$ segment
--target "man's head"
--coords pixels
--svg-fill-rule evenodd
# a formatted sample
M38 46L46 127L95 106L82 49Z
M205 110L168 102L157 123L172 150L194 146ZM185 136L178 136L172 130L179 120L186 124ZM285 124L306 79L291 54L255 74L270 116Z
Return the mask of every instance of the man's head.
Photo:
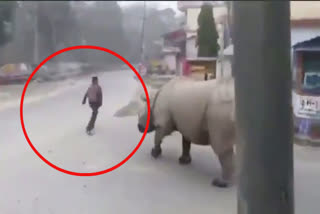
M98 84L98 77L94 76L93 78L92 76L92 84Z

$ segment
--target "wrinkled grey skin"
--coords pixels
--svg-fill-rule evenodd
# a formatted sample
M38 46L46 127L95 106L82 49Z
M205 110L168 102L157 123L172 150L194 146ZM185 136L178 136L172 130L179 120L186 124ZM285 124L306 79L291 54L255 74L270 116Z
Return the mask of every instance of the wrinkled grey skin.
M182 165L186 165L191 163L191 157L190 152L191 146L191 142L187 140L183 135L182 138L182 154L179 159L179 163ZM142 134L145 130L148 119L148 111L147 102L145 98L141 96L141 99L144 103L144 109L138 115L138 129ZM155 131L156 131L156 127L154 123L153 112L153 107L155 103L155 99L153 96L150 101L151 105L150 110L150 119L149 126L147 132L148 133ZM159 157L161 154L161 149L160 145L156 145L151 151L151 155L155 158Z
M191 146L191 142L188 140L183 136L182 139L182 154L179 159L179 163L182 165L186 165L191 163L192 159L191 158L190 152ZM146 99L142 96L141 99L144 103L144 109L138 115L138 130L142 133L145 131L148 117L148 111ZM149 126L147 132L148 133L155 131L156 131L156 127L154 123L153 112L154 101L155 101L153 96L150 101L151 105L150 110L150 119ZM161 154L161 147L156 145L151 151L151 155L155 158L159 157Z
M190 149L191 143L191 139L194 139L194 144L201 145L207 145L211 146L214 152L218 156L222 171L221 176L214 178L212 185L219 187L228 187L233 183L234 167L234 150L233 146L236 138L234 118L233 91L233 82L221 81L213 81L209 83L203 83L190 81L186 80L186 85L178 79L169 83L161 91L162 98L154 101L154 95L150 99L150 106L151 114L149 126L147 132L155 131L154 146L150 154L155 158L159 157L162 153L161 148L161 144L164 137L169 136L172 132L177 131L181 133L183 138L182 145L183 153L179 160L181 164L187 164L191 162ZM184 123L188 123L188 119L184 118L179 114L181 116L175 118L167 112L164 112L165 122L160 118L153 118L153 107L156 102L155 114L160 116L162 111L166 111L167 104L160 105L172 92L173 85L175 85L175 94L182 96L184 93L197 92L189 96L198 96L197 98L200 102L199 94L203 94L203 99L208 99L208 108L202 106L203 114L196 112L197 116L204 117L204 121L200 124L204 127L193 127L194 133L190 133L185 131ZM141 97L144 102L144 108L138 113L138 130L143 133L146 127L148 111L145 98ZM188 101L182 98L183 106L180 106L182 112L186 114L191 110L190 105L185 105ZM178 106L180 101L172 99L171 103L172 113L179 111L172 106ZM191 124L185 126L195 126L195 123L191 122L193 117L188 117ZM215 87L215 93L207 93ZM179 89L181 85L188 86ZM194 122L199 123L199 119ZM195 84L194 89L192 84ZM177 128L179 124L179 131Z

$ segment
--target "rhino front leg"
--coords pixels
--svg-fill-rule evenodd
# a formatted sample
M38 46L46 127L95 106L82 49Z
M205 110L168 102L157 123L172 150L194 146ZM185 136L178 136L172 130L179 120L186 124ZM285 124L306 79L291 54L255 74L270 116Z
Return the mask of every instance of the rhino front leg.
M158 128L155 133L155 137L154 146L151 151L151 153L152 157L157 158L161 155L162 152L161 145L163 139L166 135L167 134L165 129L161 128Z
M188 140L183 136L182 139L182 155L179 159L179 163L182 165L190 164L192 160L191 157L190 152L191 146L191 142Z

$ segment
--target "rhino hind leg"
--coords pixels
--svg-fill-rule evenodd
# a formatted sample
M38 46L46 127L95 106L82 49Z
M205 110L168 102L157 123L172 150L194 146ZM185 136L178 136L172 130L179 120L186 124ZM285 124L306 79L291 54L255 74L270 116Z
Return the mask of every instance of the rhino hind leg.
M190 152L191 146L191 142L188 140L183 136L182 139L182 154L180 158L179 157L179 162L181 165L185 165L190 164L192 160L191 157Z
M210 126L210 143L215 153L218 157L222 171L221 175L213 180L212 185L223 188L228 187L233 183L234 177L234 150L233 146L235 143L236 137L235 130L232 124L225 124L222 119L220 123L219 122L219 126Z
M212 185L222 188L229 187L232 183L234 172L234 153L233 149L231 149L227 151L219 155L218 155L222 170L222 176L219 178L215 178L212 183Z

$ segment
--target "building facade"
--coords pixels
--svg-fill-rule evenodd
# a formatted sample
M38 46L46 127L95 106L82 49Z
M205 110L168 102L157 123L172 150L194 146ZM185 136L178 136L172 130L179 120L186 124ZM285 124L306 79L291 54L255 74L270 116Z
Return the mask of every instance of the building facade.
M296 137L313 141L319 143L320 141L320 34L319 36L309 40L298 43L293 46L293 67L295 79L295 82L292 94L293 100L294 124Z
M223 2L215 1L178 1L178 9L184 13L186 18L186 23L184 27L186 34L186 58L197 58L197 47L195 46L198 26L197 20L200 13L202 4L204 3L210 3L213 5L213 9L214 17L216 22L216 26L219 36L218 43L222 48L223 44L223 22L226 17L227 11L227 7Z
M182 29L178 29L178 30L170 32L162 36L163 41L162 44L162 60L163 66L161 67L165 68L166 72L170 74L182 75L182 68L183 60L185 56L186 42L186 34L184 30Z
M182 1L178 1L178 9L184 13L186 21L184 28L186 36L185 63L190 64L183 66L189 68L188 71L184 71L184 73L192 76L196 76L195 79L200 80L204 79L202 76L209 74L210 78L215 78L218 76L217 72L221 72L221 62L219 59L223 52L225 48L230 42L230 36L228 23L228 9L227 4L221 1ZM201 11L201 7L204 2L207 4L211 3L213 7L213 11L215 22L216 28L218 32L219 37L217 41L220 47L219 57L210 57L208 58L198 57L198 47L196 47L197 33L198 27L198 17Z

